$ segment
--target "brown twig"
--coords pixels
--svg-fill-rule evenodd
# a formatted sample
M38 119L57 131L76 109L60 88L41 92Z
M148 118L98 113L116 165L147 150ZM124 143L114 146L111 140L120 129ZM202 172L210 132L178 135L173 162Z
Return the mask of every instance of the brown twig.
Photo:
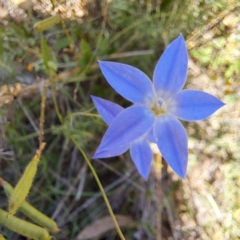
M39 93L39 89L42 88L42 82L38 82L40 81L28 86L23 86L25 85L18 84L16 89L8 93L1 96L0 97L0 106L2 106L6 104L11 104L14 100L16 98L22 98L26 97L31 96L34 94ZM77 66L75 69L61 73L52 78L44 80L44 87L48 87L57 82L62 81L66 81L66 79L69 79L74 76L78 73L80 69ZM93 66L93 68L95 67L97 66Z
M41 95L41 106L40 115L39 132L39 149L43 142L44 134L44 127L45 115L45 111L46 95L47 88L44 84L44 81L42 81L43 87Z

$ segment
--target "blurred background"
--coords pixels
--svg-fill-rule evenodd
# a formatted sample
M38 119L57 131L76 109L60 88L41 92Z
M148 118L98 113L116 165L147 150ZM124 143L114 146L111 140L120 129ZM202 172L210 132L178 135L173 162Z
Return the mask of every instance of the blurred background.
M90 159L108 126L98 116L89 95L95 95L115 102L125 107L130 105L110 87L102 75L97 63L98 59L116 61L132 65L142 70L151 78L156 62L170 42L181 33L185 36L189 53L189 69L188 78L185 88L201 90L213 94L227 104L207 120L184 124L189 136L189 161L187 177L183 180L178 178L165 163L162 170L161 181L157 176L157 169L154 163L148 181L144 181L137 172L128 153L114 158L91 161L100 178L126 239L151 240L156 238L157 215L161 213L163 239L174 239L232 240L240 239L240 118L239 112L240 98L240 0L89 0L41 0L0 0L0 134L0 177L15 186L38 147L39 124L42 88L47 86L44 129L46 145L33 185L27 199L34 206L57 222L62 231L55 235L55 239L91 239L112 240L119 239L94 178L83 157L73 142L66 136L66 132L74 137ZM63 21L42 32L37 31L34 24L55 14L61 15ZM26 239L0 225L0 231L8 240ZM7 199L2 188L0 188L0 207L7 210ZM157 200L156 185L163 190L161 198ZM41 44L41 38L45 38L45 49ZM19 218L26 219L21 213L16 213Z

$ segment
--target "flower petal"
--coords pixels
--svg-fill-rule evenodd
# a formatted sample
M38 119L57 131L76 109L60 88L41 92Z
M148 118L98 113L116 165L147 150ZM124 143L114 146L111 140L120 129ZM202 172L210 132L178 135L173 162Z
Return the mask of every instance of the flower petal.
M144 139L140 139L140 140L135 141L131 144L130 151L131 156L136 167L141 176L142 176L146 181L148 177L150 172L151 166L152 161L153 157L152 151L150 147L148 142Z
M131 106L122 111L115 119L109 127L105 134L99 147L98 152L112 149L116 147L117 148L120 146L129 144L146 133L152 128L154 121L154 116L151 110L147 108L140 106Z
M184 90L179 92L173 97L168 105L168 110L167 108L168 113L169 113L183 120L190 121L200 120L204 119L208 117L224 105L224 103L217 98L213 96L212 95L201 91L193 90Z
M125 145L121 146L117 148L112 149L99 152L98 153L98 148L96 151L93 157L92 157L93 159L100 158L107 158L111 157L118 156L124 153L129 149L129 145Z
M151 81L145 73L136 68L129 65L119 63L103 61L99 61L100 67L103 74L110 85L121 95L125 98L134 103L142 104L147 105L151 104L155 96L153 86Z
M151 142L156 143L155 137L153 133L153 129L151 129L148 133L146 137L148 140L149 141Z
M188 144L187 135L185 130L182 124L176 118L169 115L163 115L158 117L153 127L154 131L155 139L156 137L158 147L162 155L166 161L171 167L180 177L184 178L186 174L188 158Z
M158 96L164 99L170 98L169 97L182 89L185 83L187 75L188 61L188 55L186 46L185 41L181 33L180 36L171 43L166 49L157 64L154 71L153 79L155 90Z
M124 110L124 108L117 104L112 102L95 96L91 96L92 99L96 107L98 112L106 123L109 125L111 124L111 123L120 112Z

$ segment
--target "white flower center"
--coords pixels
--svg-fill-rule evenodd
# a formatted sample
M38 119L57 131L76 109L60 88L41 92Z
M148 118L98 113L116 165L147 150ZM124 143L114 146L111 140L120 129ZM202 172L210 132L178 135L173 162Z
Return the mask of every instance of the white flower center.
M163 99L162 98L158 98L156 102L155 103L157 109L159 110L164 108L165 103Z
M154 103L152 106L152 108L151 108L154 113L156 116L161 115L165 113L166 113L166 106L165 102L162 98L158 98Z

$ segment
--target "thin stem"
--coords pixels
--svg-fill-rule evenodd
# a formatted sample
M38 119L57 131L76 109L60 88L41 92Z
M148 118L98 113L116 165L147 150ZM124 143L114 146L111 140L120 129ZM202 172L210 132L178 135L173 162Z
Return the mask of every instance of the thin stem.
M67 132L64 133L73 141L73 142L79 150L83 156L89 167L98 185L101 192L106 205L108 209L110 215L112 219L116 229L121 240L125 240L125 237L124 237L116 219L112 209L105 192L100 181L96 172L90 161L83 150L82 149L78 144L78 142ZM61 123L63 124L63 118L60 112L59 111L56 100L54 91L53 89L52 94L53 100L56 112Z
M51 87L51 91L54 105L56 113L58 117L60 122L61 122L62 125L63 123L63 118L59 110L56 99L55 93L53 87Z
M158 153L154 155L155 165L155 178L156 196L156 206L157 210L156 217L156 239L158 240L162 240L162 217L161 213L162 195L161 177L162 167L162 157L160 153Z
M43 142L44 136L44 126L45 116L45 112L46 96L47 88L44 83L44 80L42 83L43 90L42 88L41 99L41 105L40 116L39 133L39 151L41 148L41 146Z
M100 181L96 172L90 161L83 150L82 149L78 144L76 140L68 133L65 134L72 140L79 150L83 156L89 167L92 172L93 175L96 181L104 199L106 205L113 221L116 229L118 233L121 240L125 240L125 237L124 237L116 219L109 202L105 192Z
M70 49L74 54L74 42L66 26L64 21L62 20L61 22L63 30L64 31L69 42Z
M96 114L85 112L77 112L75 113L71 113L66 116L66 119L71 118L77 116L86 116L100 118L102 117L98 114Z

